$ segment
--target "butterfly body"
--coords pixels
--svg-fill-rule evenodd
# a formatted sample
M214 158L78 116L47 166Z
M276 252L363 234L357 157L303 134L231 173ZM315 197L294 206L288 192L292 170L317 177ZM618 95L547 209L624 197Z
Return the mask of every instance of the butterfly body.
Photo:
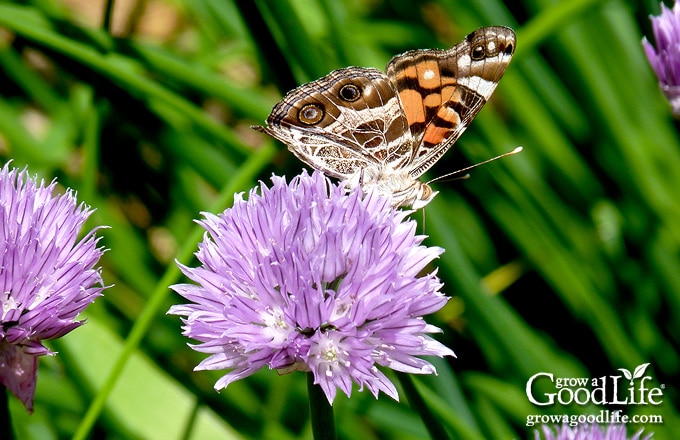
M300 159L311 167L344 181L351 189L360 185L365 192L374 187L379 193L391 196L393 206L409 206L415 209L425 206L437 193L417 178L426 171L450 148L491 95L511 59L515 44L515 33L506 27L486 27L469 34L464 41L448 50L415 50L396 56L389 62L385 73L373 68L350 67L337 70L320 79L303 85L290 92L273 108L265 127L255 127L284 143Z

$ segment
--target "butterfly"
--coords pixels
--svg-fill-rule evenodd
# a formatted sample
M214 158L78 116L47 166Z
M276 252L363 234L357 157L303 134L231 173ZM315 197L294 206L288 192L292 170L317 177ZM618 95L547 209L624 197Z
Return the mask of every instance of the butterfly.
M266 133L285 144L294 155L313 168L344 181L349 188L361 187L365 192L372 189L391 197L393 207L406 206L416 210L428 204L437 193L418 179L452 146L490 97L512 58L516 44L515 32L506 27L495 26L480 28L466 36L464 40L447 50L430 49L409 51L391 58L385 73L375 68L349 67L336 70L323 77L292 90L272 109L264 127L254 126L256 130Z

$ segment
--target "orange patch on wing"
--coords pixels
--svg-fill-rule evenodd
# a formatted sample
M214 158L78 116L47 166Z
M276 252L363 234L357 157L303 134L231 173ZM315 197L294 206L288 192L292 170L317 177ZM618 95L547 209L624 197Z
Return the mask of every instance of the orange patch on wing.
M455 77L447 76L442 76L440 77L442 86L455 86L457 83L457 81Z
M437 116L438 116L445 121L450 123L457 124L460 122L460 118L455 110L448 107L440 107L437 112Z
M456 92L458 88L455 86L446 86L448 87L443 87L441 91L442 101L447 102L454 100L460 100L461 96L460 91Z
M423 135L423 141L434 145L442 143L448 136L453 129L449 127L441 127L433 124L429 124ZM437 117L454 125L458 125L460 121L459 115L453 110L446 107L441 107L437 113Z
M426 130L423 136L423 142L434 145L440 144L447 136L451 129L439 127L433 125L429 125Z
M396 76L397 80L401 80L405 78L414 79L418 77L418 72L415 66L413 65L407 65L406 67L399 71L398 71Z
M441 106L442 102L442 95L439 93L432 93L426 96L425 96L423 100L423 104L427 107L437 107Z
M457 124L461 121L460 120L458 113L454 110L448 107L440 107L436 115L443 120L450 123Z
M420 87L431 89L440 86L441 82L440 72L438 64L435 60L428 60L426 61L422 61L415 65L418 73L417 75Z
M411 89L404 89L399 92L399 94L406 117L409 124L410 125L414 123L425 122L425 118L422 95L418 91Z

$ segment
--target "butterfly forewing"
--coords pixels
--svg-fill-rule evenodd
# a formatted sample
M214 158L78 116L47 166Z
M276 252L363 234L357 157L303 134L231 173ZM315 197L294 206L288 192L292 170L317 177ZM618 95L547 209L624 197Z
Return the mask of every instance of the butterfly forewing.
M515 46L515 34L511 29L503 27L489 27L479 29L467 36L465 40L448 50L419 50L411 51L393 58L388 65L387 74L396 85L404 111L407 116L415 147L409 167L411 176L417 177L431 167L459 137L489 98L510 62Z

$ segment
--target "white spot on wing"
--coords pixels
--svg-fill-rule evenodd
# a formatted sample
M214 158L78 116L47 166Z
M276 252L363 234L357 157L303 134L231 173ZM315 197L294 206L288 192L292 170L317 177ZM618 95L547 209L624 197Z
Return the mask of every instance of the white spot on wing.
M475 91L488 99L494 90L497 84L496 82L486 80L481 77L477 76L470 76L458 78L458 83L471 89Z

